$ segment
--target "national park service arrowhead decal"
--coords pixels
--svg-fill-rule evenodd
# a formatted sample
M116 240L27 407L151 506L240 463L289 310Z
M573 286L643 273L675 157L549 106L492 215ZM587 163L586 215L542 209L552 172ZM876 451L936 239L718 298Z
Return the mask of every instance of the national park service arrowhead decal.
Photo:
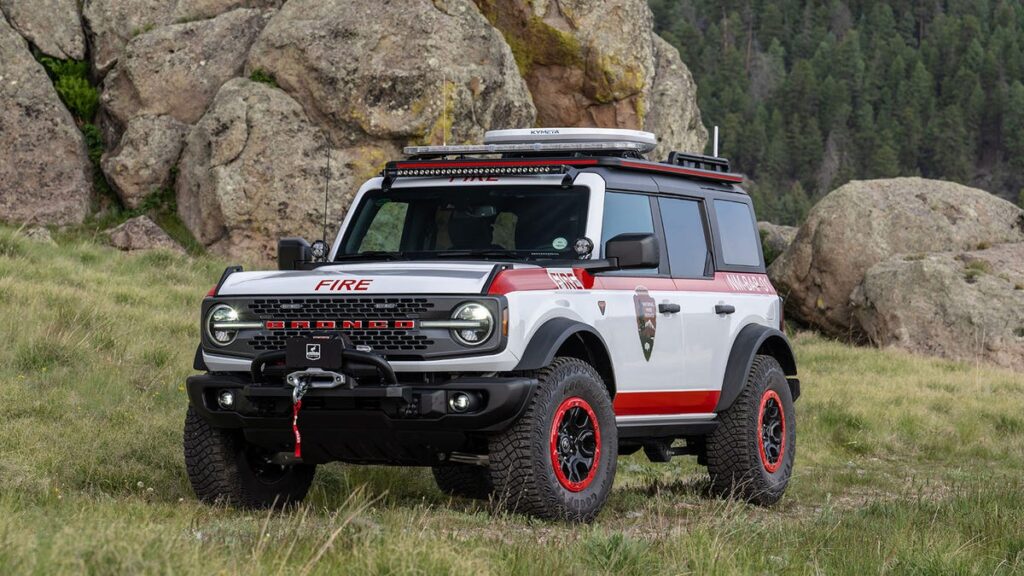
M645 359L649 361L653 350L657 320L657 307L654 298L650 296L648 290L642 286L636 289L634 299L637 321L639 338Z

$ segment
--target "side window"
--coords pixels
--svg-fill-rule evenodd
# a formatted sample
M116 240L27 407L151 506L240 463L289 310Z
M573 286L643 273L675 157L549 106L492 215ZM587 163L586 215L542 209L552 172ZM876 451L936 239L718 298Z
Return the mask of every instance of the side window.
M409 204L402 202L387 202L380 207L374 217L360 246L358 251L398 251L400 247L401 236Z
M710 255L699 202L695 200L668 198L659 198L659 205L663 220L672 277L680 278L699 278L704 277L707 263Z
M722 257L725 265L748 266L761 266L759 243L749 205L739 202L720 200L714 201L718 231L722 245Z
M609 240L620 234L627 233L654 233L654 225L649 196L610 192L605 194L601 244L603 246ZM650 269L637 269L615 272L611 274L636 275L654 275L658 273L657 267Z

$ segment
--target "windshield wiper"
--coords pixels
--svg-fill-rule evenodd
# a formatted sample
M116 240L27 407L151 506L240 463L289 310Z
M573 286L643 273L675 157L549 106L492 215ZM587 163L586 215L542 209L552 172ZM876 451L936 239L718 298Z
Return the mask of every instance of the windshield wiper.
M406 259L406 253L393 251L365 251L351 254L339 254L334 257L334 262L340 261L370 259L395 260Z

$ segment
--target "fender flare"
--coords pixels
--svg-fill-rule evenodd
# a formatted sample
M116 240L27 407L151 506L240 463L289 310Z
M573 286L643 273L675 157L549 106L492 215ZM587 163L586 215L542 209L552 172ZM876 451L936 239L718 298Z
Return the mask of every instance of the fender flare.
M756 355L763 349L766 354L775 358L781 366L790 384L794 401L800 394L799 381L794 378L797 372L795 357L788 339L784 333L779 330L758 324L749 324L741 330L734 341L727 364L718 403L715 409L716 414L730 407L742 390Z
M553 361L558 350L570 337L581 332L585 332L596 337L604 348L607 355L608 348L602 336L588 324L562 317L548 320L535 332L525 350L515 371L527 371L540 369L548 365Z

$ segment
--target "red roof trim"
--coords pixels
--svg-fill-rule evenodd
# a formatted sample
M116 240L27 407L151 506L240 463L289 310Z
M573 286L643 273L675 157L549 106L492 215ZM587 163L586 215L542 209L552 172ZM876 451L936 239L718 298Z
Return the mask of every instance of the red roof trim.
M669 173L697 177L712 180L736 183L742 183L744 180L743 176L736 174L694 169L664 164L635 162L635 161L624 160L620 163L622 167L635 169Z

